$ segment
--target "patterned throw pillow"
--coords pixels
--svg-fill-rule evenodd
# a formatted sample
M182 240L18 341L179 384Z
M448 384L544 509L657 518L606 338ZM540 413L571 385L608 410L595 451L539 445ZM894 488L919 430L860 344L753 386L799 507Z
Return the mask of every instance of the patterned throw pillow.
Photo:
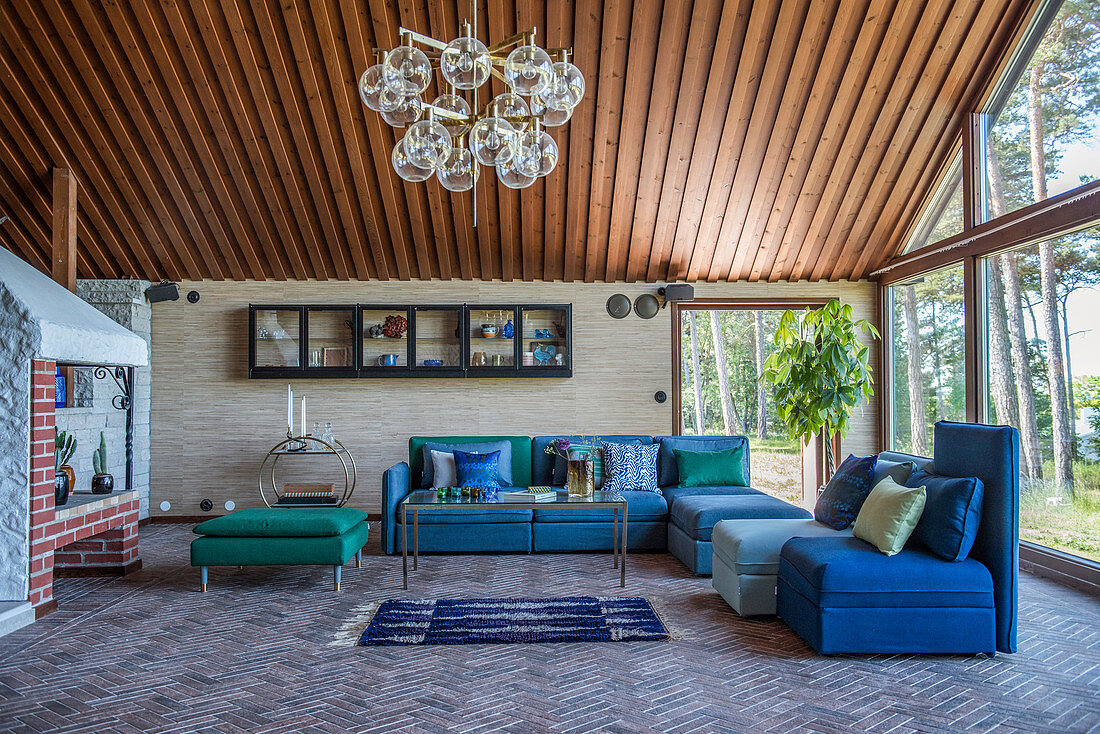
M500 455L499 451L483 454L471 452L454 451L457 486L474 489L495 491L501 487L497 479L497 471Z
M647 491L662 494L657 482L657 459L660 444L640 445L630 445L611 443L604 443L604 458L605 480L603 489L610 491L625 491L634 490Z
M814 511L814 519L837 530L842 530L852 525L872 487L872 481L878 456L856 457L850 454L837 470L818 499Z

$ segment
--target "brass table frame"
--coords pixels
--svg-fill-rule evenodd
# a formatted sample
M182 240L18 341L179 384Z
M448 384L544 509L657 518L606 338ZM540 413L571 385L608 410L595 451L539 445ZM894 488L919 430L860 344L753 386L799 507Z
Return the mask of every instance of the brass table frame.
M626 569L628 509L626 499L616 492L605 493L617 495L619 500L597 501L575 498L566 501L548 502L521 501L513 502L500 501L496 502L419 502L414 499L417 495L425 496L429 495L434 499L439 499L435 490L414 490L400 502L403 588L408 590L408 535L407 526L408 514L412 512L413 524L413 571L418 570L418 516L420 510L495 511L542 508L613 509L613 567L620 570L620 587L625 587ZM620 511L622 518L622 531L620 536L619 527ZM565 493L559 491L559 496Z
M356 487L357 481L357 469L354 458L349 451L339 440L333 439L331 443L310 435L289 437L275 445L265 456L258 471L258 489L261 497L268 507L293 507L328 506L343 507L349 501ZM323 456L325 455L335 456L339 461L344 474L345 483L344 488L336 505L278 505L281 496L279 492L276 471L279 458L286 456ZM303 445L307 447L303 450L288 450L290 445ZM265 468L269 472L269 487L265 487ZM274 497L274 505L267 497L269 491ZM311 446L310 441L317 446Z

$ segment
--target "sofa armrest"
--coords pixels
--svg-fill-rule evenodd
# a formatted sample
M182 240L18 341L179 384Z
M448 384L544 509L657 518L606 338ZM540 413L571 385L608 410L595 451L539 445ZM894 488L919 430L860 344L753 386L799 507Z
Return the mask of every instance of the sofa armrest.
M381 541L383 551L388 554L392 554L396 551L395 542L399 518L397 517L399 503L408 496L411 490L410 485L411 472L407 462L401 462L384 471L382 482L382 506Z

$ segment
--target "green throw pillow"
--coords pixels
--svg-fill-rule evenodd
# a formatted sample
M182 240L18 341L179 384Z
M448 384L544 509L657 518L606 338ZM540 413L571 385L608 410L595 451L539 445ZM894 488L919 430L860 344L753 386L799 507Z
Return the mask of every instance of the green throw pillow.
M913 488L899 485L891 477L885 477L871 491L862 505L853 527L853 536L871 543L889 557L900 552L916 527L925 507L926 491L924 486Z
M739 446L731 449L699 452L679 449L672 449L677 461L679 476L679 486L684 487L709 486L746 486L743 464L744 448Z

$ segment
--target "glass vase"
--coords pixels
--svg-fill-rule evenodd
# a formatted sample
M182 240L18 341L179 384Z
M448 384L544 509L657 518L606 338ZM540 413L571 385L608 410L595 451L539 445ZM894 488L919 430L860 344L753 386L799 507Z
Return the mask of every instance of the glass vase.
M591 498L594 494L594 462L590 454L570 453L567 465L567 489L569 497L580 498Z

